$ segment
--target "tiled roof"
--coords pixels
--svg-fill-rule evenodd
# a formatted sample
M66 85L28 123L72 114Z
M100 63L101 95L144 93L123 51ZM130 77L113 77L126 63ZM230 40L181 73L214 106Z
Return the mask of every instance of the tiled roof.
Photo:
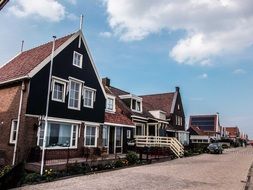
M239 134L239 128L237 127L225 127L225 129L229 134L228 133L229 137L233 138L231 137L237 137Z
M199 135L205 135L205 132L201 130L198 126L190 126L190 127L188 130L189 132L190 128L198 134Z
M126 110L127 108L128 112L130 112L132 116L137 116L147 118L155 118L148 112L149 110L145 107L144 103L142 107L143 107L143 112L141 113L132 111L129 107L126 106L124 102L122 102L124 105ZM111 86L109 87L112 93L116 96L125 95L130 94L130 93L125 91L118 88L116 88Z
M52 45L53 41L47 43L29 50L23 52L19 54L7 63L0 68L0 83L2 83L19 78L24 77L37 66L45 59L51 54L52 49ZM55 43L55 50L59 47L65 42L72 36L75 34L71 34L64 37L57 39Z
M119 124L126 125L130 125L134 126L130 118L131 114L131 110L129 110L118 96L117 95L115 101L116 107L116 111L115 113L105 112L105 122ZM114 95L110 88L110 87L105 86L105 89L106 93L113 95Z
M150 95L146 95L140 96L143 100L143 104L146 108L148 110L161 110L165 112L166 112L166 116L168 117L170 116L171 108L172 106L175 93L173 92L171 93L156 94Z

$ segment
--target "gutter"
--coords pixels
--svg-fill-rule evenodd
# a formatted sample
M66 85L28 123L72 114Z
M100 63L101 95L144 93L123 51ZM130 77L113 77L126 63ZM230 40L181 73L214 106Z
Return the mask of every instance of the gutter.
M23 98L23 94L25 90L25 85L23 80L21 87L21 91L20 100L18 114L17 125L17 129L16 138L13 154L13 158L12 165L14 166L16 161L17 149L18 138L19 134L20 122L21 118L22 106Z

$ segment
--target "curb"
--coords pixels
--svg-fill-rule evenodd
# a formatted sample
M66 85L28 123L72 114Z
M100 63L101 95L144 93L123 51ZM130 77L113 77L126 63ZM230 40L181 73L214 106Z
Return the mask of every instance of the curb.
M248 172L246 184L244 190L253 190L253 162L250 168L249 167L249 172Z

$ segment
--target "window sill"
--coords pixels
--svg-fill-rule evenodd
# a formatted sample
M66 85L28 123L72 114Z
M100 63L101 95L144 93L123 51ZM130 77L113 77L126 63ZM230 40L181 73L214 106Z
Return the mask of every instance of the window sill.
M59 147L55 146L57 147L45 147L45 149L50 150L62 150L73 149L77 149L77 147ZM41 149L43 148L41 147L40 147Z

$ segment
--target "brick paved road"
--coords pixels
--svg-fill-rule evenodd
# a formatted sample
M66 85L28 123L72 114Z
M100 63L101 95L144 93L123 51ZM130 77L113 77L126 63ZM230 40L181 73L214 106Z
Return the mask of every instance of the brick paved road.
M253 161L253 150L252 146L247 148L240 148L227 150L223 155L215 155L205 154L198 156L186 158L178 159L171 161L144 166L125 169L86 176L77 177L59 181L30 186L26 186L21 189L26 190L35 190L44 189L49 190L53 189L62 190L67 190L71 189L75 190L92 189L120 190L131 189L160 189L179 190L177 189L188 190L200 190L209 189L220 190L220 189L239 190L243 189L244 183L240 181L245 180L250 166Z

